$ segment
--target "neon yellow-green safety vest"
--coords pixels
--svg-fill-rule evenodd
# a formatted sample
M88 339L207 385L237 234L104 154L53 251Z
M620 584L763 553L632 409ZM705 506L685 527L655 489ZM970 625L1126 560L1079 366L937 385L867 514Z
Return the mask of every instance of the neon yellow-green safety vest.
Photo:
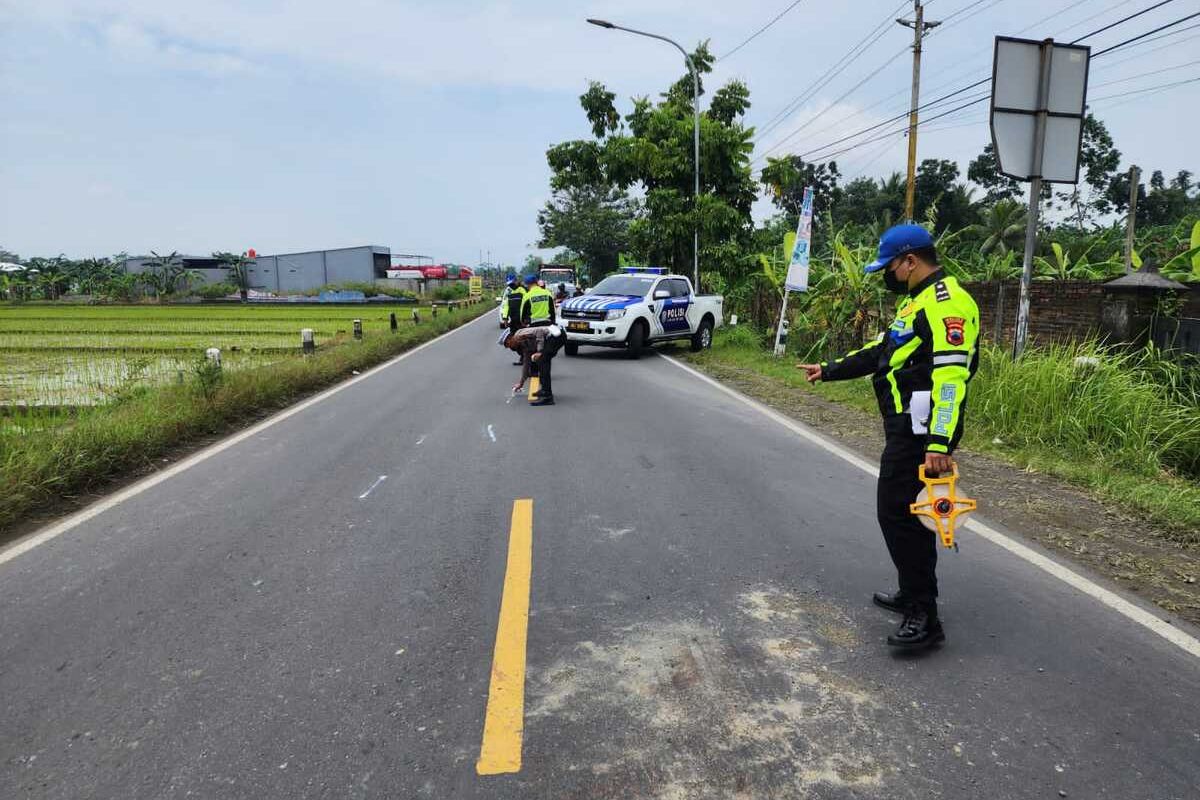
M871 375L879 407L884 417L905 414L913 416L914 432L927 433L927 451L947 453L953 450L961 436L968 382L978 367L979 312L975 302L954 278L939 270L916 287L898 305L896 317L888 331L867 345L838 359L822 364L822 380L832 381Z
M525 291L522 307L522 317L527 316L531 325L553 321L553 296L548 290L537 285L533 285Z

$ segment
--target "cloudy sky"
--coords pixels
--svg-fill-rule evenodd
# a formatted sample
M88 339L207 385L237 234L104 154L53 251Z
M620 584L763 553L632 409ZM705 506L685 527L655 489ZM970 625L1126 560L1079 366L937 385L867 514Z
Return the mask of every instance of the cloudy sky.
M537 237L535 214L549 194L544 152L551 143L589 135L577 99L590 79L605 81L627 109L629 95L657 93L683 71L679 54L663 43L586 25L589 16L670 35L688 46L707 38L721 57L789 6L791 0L524 0L515 3L462 0L0 0L0 246L27 255L256 249L268 253L371 243L469 265L483 257L519 264ZM750 86L753 107L747 120L763 131L756 153L805 152L902 113L908 105L911 32L893 23L879 27L876 41L808 99L801 92L900 8L899 0L803 0L768 30L717 64L715 81L739 78ZM1195 132L1200 126L1200 84L1169 85L1200 76L1200 30L1184 31L1095 61L1090 94L1126 158L1147 168L1199 170ZM948 20L926 43L922 97L929 100L987 76L995 34L1071 39L1149 6L1157 0L930 0L926 18ZM920 139L920 155L954 158L963 168L988 140L985 102L931 123ZM903 166L905 140L892 135L837 156L845 176L886 174ZM1097 50L1200 10L1200 0L1179 0L1086 41Z

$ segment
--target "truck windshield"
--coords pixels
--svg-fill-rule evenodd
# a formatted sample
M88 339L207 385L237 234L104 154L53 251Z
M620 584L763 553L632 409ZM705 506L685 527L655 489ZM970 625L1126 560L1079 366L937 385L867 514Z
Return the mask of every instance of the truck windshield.
M592 294L600 294L636 296L645 296L657 278L650 276L613 275L601 280L595 287Z

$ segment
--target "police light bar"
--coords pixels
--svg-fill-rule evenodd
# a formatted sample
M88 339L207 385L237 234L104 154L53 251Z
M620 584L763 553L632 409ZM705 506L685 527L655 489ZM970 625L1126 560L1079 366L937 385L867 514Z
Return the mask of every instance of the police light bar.
M668 273L667 268L657 267L627 267L622 270L627 274L650 274L663 275Z

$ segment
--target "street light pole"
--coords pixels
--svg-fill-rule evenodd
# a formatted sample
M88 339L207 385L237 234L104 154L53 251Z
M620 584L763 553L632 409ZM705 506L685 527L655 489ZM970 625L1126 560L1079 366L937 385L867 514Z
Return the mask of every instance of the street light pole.
M620 30L669 43L679 50L684 57L692 77L693 88L694 154L694 188L693 205L695 217L694 222L693 263L693 279L694 291L699 292L698 254L699 197L700 191L699 175L700 171L700 113L698 95L698 73L691 57L680 44L667 37L622 26L603 20L589 18L586 22L603 28Z

